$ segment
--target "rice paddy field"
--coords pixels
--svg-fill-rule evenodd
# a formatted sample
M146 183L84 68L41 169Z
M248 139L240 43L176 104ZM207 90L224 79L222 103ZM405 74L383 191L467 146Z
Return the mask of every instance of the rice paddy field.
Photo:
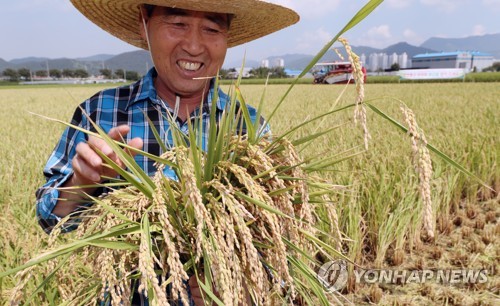
M350 278L340 293L345 304L416 305L497 305L500 301L500 242L500 170L498 166L500 151L500 115L500 86L496 83L447 83L431 84L365 84L365 100L406 126L400 107L403 102L414 112L419 126L425 133L428 142L457 162L477 177L469 177L431 153L433 173L431 183L435 239L430 241L421 239L423 205L419 197L418 175L413 167L410 138L394 125L368 108L367 125L371 138L366 151L362 127L353 120L353 107L334 113L315 123L307 125L293 133L292 139L332 129L309 145L298 146L302 158L320 155L331 155L336 162L328 166L318 165L317 176L338 185L334 203L343 237L341 245L342 253L359 266L372 269L414 270L431 269L471 269L487 271L487 282L468 284L445 284L433 282L399 284L357 283L353 274L354 265L349 264ZM0 87L0 207L0 272L23 264L47 246L47 236L37 224L35 216L35 191L44 181L41 169L65 126L33 115L33 113L68 121L77 105L104 87L92 86L69 86L65 87ZM354 86L301 85L296 85L270 122L273 134L278 135L314 116L354 103L356 92ZM270 85L265 90L264 114L269 114L289 85ZM31 305L50 305L62 303L57 287L47 288L32 298ZM248 103L256 106L264 91L263 85L243 85L241 90ZM10 292L16 285L17 279L13 275L0 279L0 303L8 304ZM32 291L44 281L42 275L33 274L26 286L26 291ZM85 265L81 261L72 265Z

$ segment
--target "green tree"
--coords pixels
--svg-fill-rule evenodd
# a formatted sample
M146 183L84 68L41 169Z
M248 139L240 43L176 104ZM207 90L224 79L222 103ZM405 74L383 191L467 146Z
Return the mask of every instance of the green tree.
M392 72L393 71L399 71L400 69L400 65L397 63L393 63L390 68Z
M287 76L286 72L284 71L284 67L276 67L270 68L264 67L261 67L253 69L249 73L252 74L254 78L267 78L269 75L269 78L286 78Z
M135 71L126 71L126 79L129 80L135 81L139 79L140 78L139 74Z
M124 71L123 69L119 69L115 70L114 74L115 78L121 79L125 78Z
M50 76L54 78L59 78L57 79L61 78L62 74L61 70L57 69L50 69L49 72Z
M259 68L255 68L251 70L250 69L250 74L255 78L267 78L270 73L270 69L266 67L257 67Z
M284 67L274 67L270 70L271 74L271 77L276 78L286 78L287 76L286 72L285 71Z
M21 68L17 70L18 74L21 79L27 80L31 80L31 71L29 69L25 68Z
M17 82L19 79L19 75L17 71L13 69L8 68L3 71L3 74L4 76L9 78L9 81L13 82Z
M47 77L47 71L45 70L39 70L35 72L35 75L38 77Z
M101 69L100 72L100 74L104 76L107 79L111 79L112 77L112 71L109 69Z
M219 75L221 79L226 79L229 71L230 70L224 69L221 68L219 71Z
M84 69L76 69L74 72L74 77L79 78L87 78L89 76L88 72Z
M496 62L491 66L483 69L483 72L489 72L487 71L496 72L500 72L500 62Z
M74 70L70 69L63 69L62 74L63 77L71 78L74 77Z

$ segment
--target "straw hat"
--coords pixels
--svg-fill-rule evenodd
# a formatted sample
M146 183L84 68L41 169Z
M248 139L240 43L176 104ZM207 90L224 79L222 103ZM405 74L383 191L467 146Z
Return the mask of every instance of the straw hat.
M74 6L91 21L109 33L131 44L144 49L148 49L147 43L141 38L139 31L139 5L144 4L149 4L161 6L173 7L190 10L233 14L234 18L232 19L228 37L228 47L233 47L272 33L298 22L299 16L292 10L281 6L258 0L71 0Z

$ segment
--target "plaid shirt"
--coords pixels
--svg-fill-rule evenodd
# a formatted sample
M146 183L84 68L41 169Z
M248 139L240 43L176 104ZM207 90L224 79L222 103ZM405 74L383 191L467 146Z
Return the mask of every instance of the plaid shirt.
M146 118L151 120L168 148L174 146L167 112L173 115L173 110L159 99L153 81L157 74L153 67L140 81L130 85L101 91L79 105L91 119L107 132L112 128L125 123L132 128L124 140L128 141L136 137L142 138L144 142L143 150L158 156L162 154L160 146L157 142ZM72 128L66 128L50 157L44 169L44 174L47 180L45 184L36 192L36 211L39 224L48 234L61 218L52 213L59 197L58 187L62 186L73 174L72 162L77 144L87 140L87 135ZM215 89L212 80L208 96L201 109L197 109L191 114L190 121L200 117L203 127L201 146L206 152L212 97ZM85 129L95 131L88 119L79 108L74 113L71 123ZM153 161L141 155L136 155L135 160L150 176L157 172ZM217 113L215 118L220 119L223 111L230 102L230 98L218 88ZM188 123L176 121L178 128L184 133L188 133ZM76 228L78 222L69 222L63 226L63 231L68 231ZM257 114L256 110L248 106L251 119L255 122ZM166 168L165 174L172 178L176 176L170 168ZM263 134L269 131L267 124ZM102 188L96 195L103 192Z

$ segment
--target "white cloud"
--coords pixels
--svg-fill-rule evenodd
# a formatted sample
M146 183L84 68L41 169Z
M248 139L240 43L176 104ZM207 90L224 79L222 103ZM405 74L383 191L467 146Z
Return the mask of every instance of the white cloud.
M420 2L424 5L434 7L439 10L448 13L450 13L456 10L457 8L458 7L466 2L469 2L469 0L420 0Z
M338 10L341 0L278 0L267 0L267 1L284 6L290 8L294 10L303 18L311 18L324 16L330 13Z
M295 52L302 53L315 53L318 51L328 42L335 36L327 31L322 27L312 31L307 31L302 33L296 40L295 48Z
M23 1L12 1L12 5L9 7L11 11L33 11L43 9L43 10L66 11L72 9L72 5L69 1L61 0L25 0Z
M486 30L484 26L480 24L473 26L473 30L472 34L476 36L486 35Z
M386 47L391 44L394 43L394 39L390 29L389 25L384 24L379 26L373 27L368 30L357 39L355 44L354 42L353 45L357 45L368 46L378 48L382 48Z
M398 9L403 8L405 8L411 5L413 1L414 0L386 0L385 2L389 7Z
M411 29L405 29L403 32L403 36L404 40L410 44L415 45L420 45L424 40L425 39Z
M392 36L390 31L390 27L387 25L382 25L374 27L370 28L367 32L367 35L371 36L375 38L377 37L385 39L391 38Z
M482 0L483 5L489 9L500 10L500 0Z

